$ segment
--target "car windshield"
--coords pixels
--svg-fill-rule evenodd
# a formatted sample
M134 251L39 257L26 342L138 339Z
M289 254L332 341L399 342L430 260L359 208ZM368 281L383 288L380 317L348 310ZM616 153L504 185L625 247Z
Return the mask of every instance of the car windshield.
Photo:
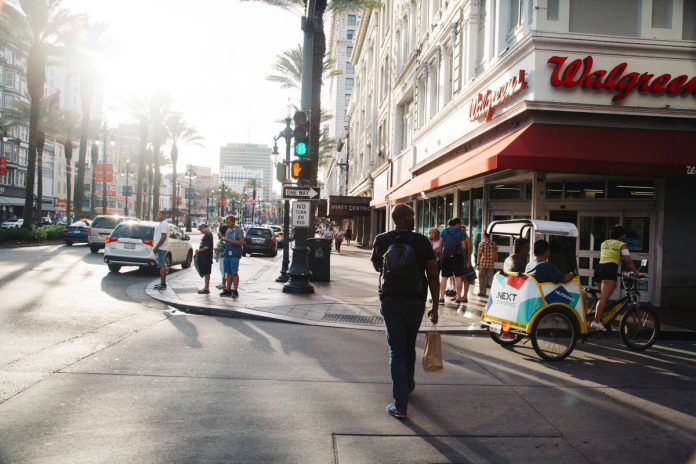
M155 228L152 226L143 225L135 223L123 223L116 227L111 234L112 237L119 238L126 238L146 240L152 240L153 238Z
M84 221L78 221L73 223L68 227L87 227L90 225Z
M255 228L251 228L247 231L247 235L249 236L270 237L271 233L271 230L267 229Z
M112 229L116 227L120 223L124 220L122 217L108 216L103 216L101 217L96 217L93 222L92 225L93 228Z

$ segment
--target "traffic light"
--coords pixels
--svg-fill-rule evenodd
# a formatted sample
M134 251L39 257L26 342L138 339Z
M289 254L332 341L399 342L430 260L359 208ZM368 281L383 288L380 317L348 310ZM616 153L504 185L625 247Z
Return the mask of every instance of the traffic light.
M276 171L276 178L279 182L284 183L287 179L287 170L286 165L284 162L280 162L275 165Z
M294 152L297 157L306 157L308 154L308 142L309 120L307 113L303 111L296 111L293 117L295 125L293 132L294 144Z
M311 180L311 163L309 160L301 159L299 160L295 160L291 162L290 171L291 169L291 176L293 179L304 180Z

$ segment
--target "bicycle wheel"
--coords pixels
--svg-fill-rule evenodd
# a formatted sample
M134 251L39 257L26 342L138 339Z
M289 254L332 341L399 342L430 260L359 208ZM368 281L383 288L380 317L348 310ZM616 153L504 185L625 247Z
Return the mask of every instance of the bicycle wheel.
M650 347L655 343L659 329L659 321L657 315L652 309L638 305L634 305L627 310L621 320L619 327L621 336L624 343L628 348L638 351L644 350Z
M522 340L523 336L518 334L506 333L500 333L500 334L490 331L489 330L489 335L495 342L504 347L508 346L512 346L516 344Z
M564 359L572 352L577 342L578 335L577 324L565 310L561 309L546 309L535 321L532 328L531 337L534 350L541 358L550 361L556 361Z

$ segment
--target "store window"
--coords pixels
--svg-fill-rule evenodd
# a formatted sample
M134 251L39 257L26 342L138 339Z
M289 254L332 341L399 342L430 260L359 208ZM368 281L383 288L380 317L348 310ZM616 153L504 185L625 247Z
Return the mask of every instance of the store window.
M593 251L600 251L601 243L609 238L609 232L612 226L619 224L620 220L618 216L586 216L580 218L579 243L580 250Z
M563 183L546 183L546 199L551 200L563 199Z
M347 40L353 40L355 31L351 29L347 30Z
M565 184L565 199L587 199L606 198L605 187L604 182L574 182Z
M547 0L547 20L552 21L558 21L559 17L559 0Z
M650 232L650 218L646 217L624 217L623 224L626 234L624 240L631 252L646 253L649 251Z
M569 31L574 32L617 36L640 37L641 0L621 0L620 5L612 8L617 11L621 10L621 14L612 14L611 8L605 0L570 0L569 19Z
M491 200L511 200L509 199L521 200L524 184L491 184L490 189L489 195Z
M348 15L347 18L347 22L348 26L356 26L357 24L357 19L356 15Z
M354 85L354 79L352 78L346 78L345 81L345 86L346 90L352 90Z
M628 199L628 198L637 199L654 199L654 186L652 182L648 181L636 181L628 180L626 181L619 181L609 182L608 189L609 198Z

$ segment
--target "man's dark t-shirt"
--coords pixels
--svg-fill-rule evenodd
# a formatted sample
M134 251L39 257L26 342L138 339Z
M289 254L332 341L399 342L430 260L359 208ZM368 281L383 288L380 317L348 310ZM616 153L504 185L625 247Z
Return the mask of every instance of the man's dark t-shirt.
M423 235L415 232L395 231L390 231L377 235L375 238L371 260L377 267L381 269L383 257L390 245L394 243L394 240L397 235L405 236L409 234L416 235L410 243L414 250L417 260L419 268L419 272L423 277L423 289L420 295L424 301L427 296L428 289L427 280L425 272L425 262L436 259L430 240Z
M533 277L540 283L546 282L559 283L564 281L565 277L553 264L546 261L541 261L534 259L526 266L525 273L535 276Z
M212 262L213 258L213 251L214 245L213 240L213 236L211 232L207 232L209 233L205 233L201 241L200 248L207 247L207 249L199 254L199 259L203 260L206 262Z

